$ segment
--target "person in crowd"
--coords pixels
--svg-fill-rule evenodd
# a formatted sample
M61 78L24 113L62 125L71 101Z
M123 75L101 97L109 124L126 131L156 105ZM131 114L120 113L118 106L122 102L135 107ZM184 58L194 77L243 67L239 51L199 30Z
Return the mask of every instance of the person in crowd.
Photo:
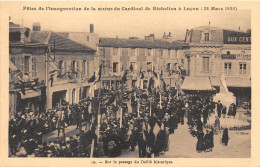
M227 115L229 119L233 114L233 104L230 104L228 111L228 114Z
M236 104L233 103L232 106L233 109L232 114L233 118L235 119L236 113L237 113L237 109Z
M224 106L223 105L222 112L223 117L224 119L226 115L226 111L228 109Z
M219 100L217 104L217 113L219 118L221 118L221 112L223 107L220 100Z
M212 127L209 133L209 151L211 152L213 150L214 144L214 130Z
M122 90L115 88L111 89L101 89L100 96L98 96L98 91L95 91L95 97L83 99L77 104L73 104L63 103L64 106L60 106L46 112L39 112L38 116L31 112L25 113L18 113L15 118L10 120L9 127L10 152L13 156L19 151L22 146L26 152L25 156L46 157L89 157L91 154L91 148L94 149L93 157L115 157L120 156L122 149L128 149L139 152L139 157L157 157L169 150L170 145L175 144L169 142L169 136L178 128L178 124L184 124L184 117L188 117L188 124L192 135L198 139L196 150L199 152L212 149L214 146L212 131L205 133L205 138L203 131L203 124L207 123L212 104L210 100L206 101L196 95L195 94L185 99L182 95L175 96L175 90L166 90L166 93L161 94L161 100L158 92L153 91L148 99L145 90L140 89ZM77 129L86 121L86 133L82 129L77 137L65 136L65 129L66 125L76 125ZM54 142L45 143L42 139L44 134L55 131L53 130L58 130L58 138L63 131L63 137ZM100 121L100 134L97 137L97 130L95 129ZM102 118L99 122L97 119L99 107ZM216 123L216 128L220 129L220 123ZM154 99L152 100L150 113L150 98ZM128 100L131 99L131 104L127 105ZM185 106L185 101L190 103ZM122 109L122 114L119 112L121 107ZM30 144L34 147L29 148ZM94 139L94 145L91 144Z
M198 133L197 137L197 141L196 150L198 153L202 153L202 152L204 149L203 141L204 135L203 131L201 129Z
M226 147L228 144L228 140L230 139L228 134L228 130L226 127L223 132L222 138L222 142Z
M215 116L214 129L215 134L217 135L219 133L220 129L220 121L218 116Z

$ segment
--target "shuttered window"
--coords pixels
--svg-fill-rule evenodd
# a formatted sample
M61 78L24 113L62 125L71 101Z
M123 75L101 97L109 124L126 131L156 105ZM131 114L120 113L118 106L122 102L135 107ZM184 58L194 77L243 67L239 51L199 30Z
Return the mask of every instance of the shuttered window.
M36 57L32 57L32 76L35 77L36 77L37 72L36 71Z
M86 69L87 77L89 77L89 72L90 74L89 67L89 61L87 61L86 63L87 65L87 69L86 67L87 71Z
M224 63L224 70L226 74L231 74L232 68L232 64L230 63Z
M30 61L30 56L25 56L24 59L24 73L28 73L29 71L29 66L30 68L29 64L30 66L29 59Z
M82 63L82 75L84 76L86 73L86 60L83 60Z
M246 74L247 66L247 64L245 63L239 63L239 74Z
M209 57L203 57L203 72L209 72Z

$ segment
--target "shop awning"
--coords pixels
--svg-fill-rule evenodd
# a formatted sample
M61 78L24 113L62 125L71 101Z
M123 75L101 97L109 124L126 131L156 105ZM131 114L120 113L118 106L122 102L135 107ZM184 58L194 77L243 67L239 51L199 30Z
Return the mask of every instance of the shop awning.
M184 81L181 87L183 91L184 90L188 90L205 91L212 91L213 89L211 85L211 83L209 77L185 77Z
M228 87L251 87L251 79L249 78L244 78L232 77L228 77L230 78L226 78L226 82Z
M17 71L18 69L9 59L9 67L11 70L12 71Z
M227 86L230 87L251 87L251 79L249 78L233 77L227 77L226 80ZM220 85L220 78L212 78L214 77L210 78L210 79L212 86L216 86L219 87Z
M21 92L20 91L21 97L21 99L25 99L37 97L41 95L41 90L36 91L32 90L27 90L25 91L25 95Z

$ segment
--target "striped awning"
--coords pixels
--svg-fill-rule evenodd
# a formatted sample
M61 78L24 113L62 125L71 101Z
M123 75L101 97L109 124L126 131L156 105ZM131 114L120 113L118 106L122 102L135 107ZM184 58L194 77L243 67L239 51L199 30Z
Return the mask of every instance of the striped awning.
M184 81L181 87L183 91L184 90L188 90L203 91L211 91L213 90L213 86L212 88L211 83L209 77L185 77Z

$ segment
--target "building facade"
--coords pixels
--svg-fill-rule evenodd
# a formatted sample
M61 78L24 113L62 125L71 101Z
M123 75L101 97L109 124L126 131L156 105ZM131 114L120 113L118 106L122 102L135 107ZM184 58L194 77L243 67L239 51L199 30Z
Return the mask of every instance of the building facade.
M87 80L93 75L94 69L94 57L96 50L69 39L61 34L50 31L40 31L40 28L34 27L32 32L29 28L21 28L19 27L13 28L14 24L11 24L10 29L10 60L12 63L18 70L19 76L11 73L10 77L10 94L14 94L19 95L14 99L14 95L10 96L10 104L15 105L10 108L10 112L16 113L17 108L18 109L25 112L24 108L28 108L32 111L36 111L54 108L55 106L60 105L65 101L71 104L78 103L80 99L85 98L94 94ZM26 88L26 92L22 93L19 87L12 86L20 80L23 83L28 84L28 81L33 81L37 79L37 84L42 84L35 90L30 87ZM34 105L41 104L42 108L31 105L32 101ZM34 26L40 26L38 23ZM26 98L26 102L22 100Z
M140 71L144 72L143 88L147 88L149 79L152 75L153 70L158 73L163 72L163 77L167 85L173 87L175 86L176 76L178 75L171 74L170 76L170 71L172 71L176 68L176 64L181 64L179 65L186 66L185 61L184 50L181 43L173 42L169 42L161 40L155 39L153 33L143 39L131 38L127 39L117 38L100 38L98 47L103 66L102 84L106 87L118 87L120 83L121 78L126 70L130 71L127 76L127 86L131 88L136 86L137 77Z
M185 55L187 63L187 69L191 77L209 77L212 85L219 90L220 82L219 78L224 75L225 76L228 89L235 95L237 100L237 104L241 105L245 102L251 102L251 35L251 31L245 32L241 31L221 29L216 27L204 26L205 27L200 27L189 30L186 31L185 44L189 45L189 51L185 51Z

